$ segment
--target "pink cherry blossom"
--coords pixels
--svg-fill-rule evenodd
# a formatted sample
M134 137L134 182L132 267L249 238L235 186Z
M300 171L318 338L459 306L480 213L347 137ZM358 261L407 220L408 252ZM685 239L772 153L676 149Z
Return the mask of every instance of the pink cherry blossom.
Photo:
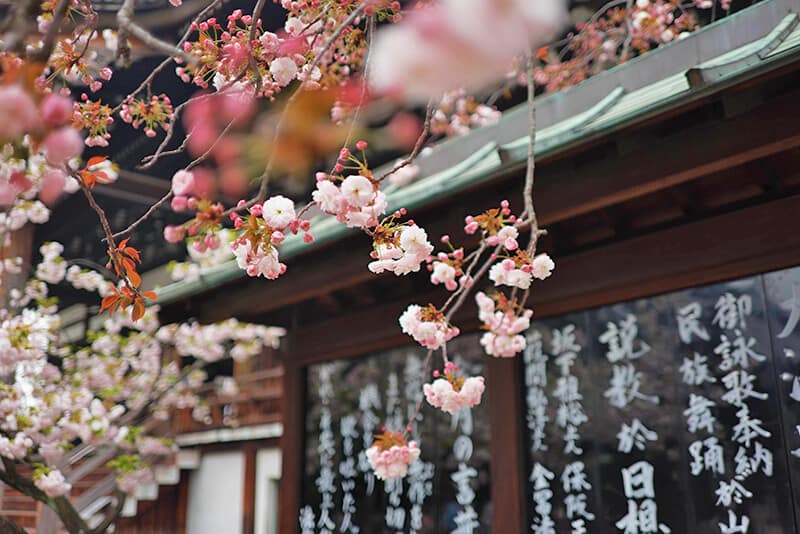
M459 329L449 324L444 315L431 305L424 307L417 305L410 305L398 319L403 332L409 335L422 346L432 350L440 349L445 343L459 334Z
M484 378L480 376L463 379L448 378L438 378L430 384L424 384L423 391L427 402L433 406L439 408L447 413L454 414L464 408L469 408L480 403L482 394L485 388Z
M474 296L479 309L479 318L484 324L486 331L480 339L481 344L488 355L498 357L512 357L526 347L526 339L520 334L530 327L530 319L533 314L532 310L522 310L520 314L515 313L504 299L500 302L507 306L497 306L495 301L482 292L479 292Z
M405 477L408 471L408 466L419 458L420 453L420 449L415 441L409 441L407 445L393 445L388 450L383 450L375 444L366 451L367 458L375 473L376 477L381 480L387 480L401 478Z
M71 127L65 126L49 133L43 143L44 151L49 162L54 165L60 165L75 157L80 155L84 147L83 140L79 133Z
M39 121L39 113L31 96L19 85L13 84L0 87L0 115L3 119L0 123L0 140L15 140L33 129Z
M42 474L34 480L36 486L50 497L58 497L66 494L70 491L72 486L65 479L62 473L56 469L52 469L47 474Z
M194 175L191 171L183 170L178 170L173 176L171 186L172 191L175 196L185 196L191 194L193 191L195 183Z

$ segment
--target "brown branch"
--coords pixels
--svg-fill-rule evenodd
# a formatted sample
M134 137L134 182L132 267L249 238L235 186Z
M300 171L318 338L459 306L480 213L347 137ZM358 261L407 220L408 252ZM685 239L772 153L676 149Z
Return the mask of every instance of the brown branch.
M173 195L171 190L149 208L145 213L123 230L112 234L112 238L118 238L128 234L145 221L162 206L167 202L170 201ZM103 238L102 241L106 242L108 238Z
M26 530L7 518L0 516L0 532L11 534L28 534Z
M249 55L248 62L251 69L252 69L255 80L255 94L257 95L261 90L263 81L260 73L258 67L255 57L252 52L252 44L255 39L255 35L257 27L257 21L259 20L265 4L267 0L258 0L253 10L251 17L251 23L248 38Z
M135 96L145 88L151 84L155 77L167 66L175 60L171 56L161 62L140 84L134 91L130 93L116 106L112 109L112 113L118 112L126 101ZM180 47L186 41L193 31L192 26L208 15L220 5L223 0L211 0L213 1L195 17L176 45L176 47Z
M412 151L409 156L397 164L378 178L379 182L403 168L413 163L416 158L419 154L430 134L432 116L435 108L434 101L432 98L428 103L422 132L418 138Z
M136 0L125 0L122 6L117 13L117 20L121 29L140 40L145 45L154 50L165 54L172 57L178 57L190 65L198 62L197 58L185 52L181 49L156 37L137 24L133 20L136 2Z
M50 497L36 486L33 481L18 474L14 462L3 456L2 461L4 469L0 471L0 480L24 494L36 500L45 504L55 511L70 534L84 534L89 532L89 528L79 514L66 497Z

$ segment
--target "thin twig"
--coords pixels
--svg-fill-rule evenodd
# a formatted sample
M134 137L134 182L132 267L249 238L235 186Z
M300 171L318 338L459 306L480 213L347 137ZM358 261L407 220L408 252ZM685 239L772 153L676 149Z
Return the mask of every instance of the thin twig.
M151 84L155 77L167 66L175 60L171 57L167 57L146 77L134 91L130 93L116 106L112 109L112 113L118 112L124 103L135 96L145 88ZM179 49L185 41L186 41L193 31L193 26L214 10L221 4L222 0L213 0L210 4L199 13L198 13L175 46Z
M112 237L116 239L128 234L145 221L162 206L166 203L170 201L173 195L171 190L160 199L156 203L149 207L147 211L134 222L124 229L113 234ZM106 237L101 241L107 241Z
M133 21L136 0L125 0L122 6L117 13L117 20L120 27L141 41L145 45L154 50L165 54L171 56L179 57L189 64L193 64L197 63L198 59L192 55L187 53L181 49L156 37Z
M391 169L378 178L379 182L403 168L413 163L417 156L418 156L430 134L432 116L435 108L434 99L430 99L428 103L422 132L418 138L412 151L405 159L397 164Z

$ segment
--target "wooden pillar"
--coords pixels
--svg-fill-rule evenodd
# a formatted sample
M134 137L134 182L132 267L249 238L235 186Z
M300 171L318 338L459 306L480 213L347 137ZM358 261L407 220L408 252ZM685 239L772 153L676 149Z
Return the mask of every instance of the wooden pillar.
M489 419L491 427L490 449L491 461L490 467L492 506L492 531L505 534L522 534L526 532L525 491L525 462L523 442L522 422L521 372L518 358L488 358L487 373L487 384Z
M282 470L279 493L279 533L284 534L298 533L298 515L302 500L303 462L304 453L303 448L305 388L305 369L289 360L284 362L285 371L281 413L282 417L283 431L280 442L282 457Z
M254 443L248 442L244 447L244 474L243 481L244 485L243 490L242 534L254 534L255 526L255 502L256 480L256 459L257 449Z

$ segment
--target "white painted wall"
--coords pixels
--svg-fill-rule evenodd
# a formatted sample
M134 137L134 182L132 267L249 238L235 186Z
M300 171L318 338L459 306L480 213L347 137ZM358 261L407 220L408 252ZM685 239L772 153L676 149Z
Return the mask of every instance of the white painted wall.
M244 470L244 456L242 452L209 453L202 455L198 469L192 472L189 483L187 521L188 534L241 534L242 525Z
M256 461L255 515L255 534L278 534L278 487L281 476L281 451L277 448L257 450Z

